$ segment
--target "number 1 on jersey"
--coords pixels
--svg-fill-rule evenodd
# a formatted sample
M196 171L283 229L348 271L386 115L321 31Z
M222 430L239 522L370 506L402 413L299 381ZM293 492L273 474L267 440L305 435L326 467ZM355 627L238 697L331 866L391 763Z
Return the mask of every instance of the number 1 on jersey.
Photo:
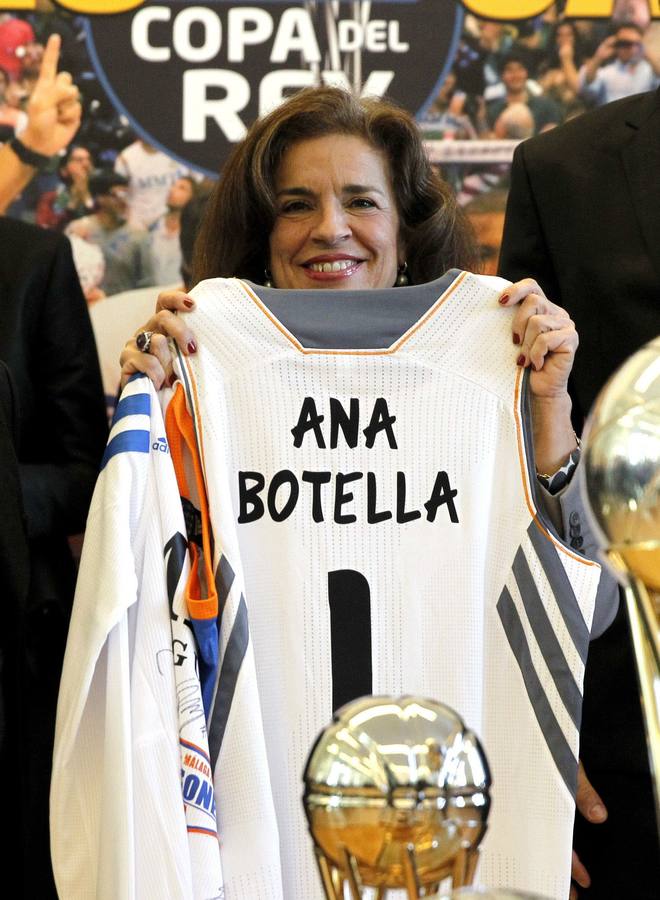
M359 571L344 569L328 572L328 595L330 614L332 681L332 698L333 712L351 700L373 693L372 672L372 650L370 588L367 579Z

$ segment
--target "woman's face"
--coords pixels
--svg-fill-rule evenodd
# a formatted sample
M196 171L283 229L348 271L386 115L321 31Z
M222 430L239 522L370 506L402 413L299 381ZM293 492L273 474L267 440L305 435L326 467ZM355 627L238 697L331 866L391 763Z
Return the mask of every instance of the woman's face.
M572 28L568 23L564 23L557 27L556 36L556 42L557 46L569 43L574 43L575 36Z
M269 239L271 276L275 287L294 289L324 288L347 289L383 288L394 286L398 267L404 257L399 236L399 218L392 188L388 162L383 154L358 136L332 135L300 141L286 152L276 173L276 219Z

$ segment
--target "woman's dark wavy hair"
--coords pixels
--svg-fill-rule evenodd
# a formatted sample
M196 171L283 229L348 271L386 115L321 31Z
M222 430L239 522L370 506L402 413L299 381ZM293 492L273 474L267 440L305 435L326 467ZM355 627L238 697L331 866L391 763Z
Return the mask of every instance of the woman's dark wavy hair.
M421 283L434 279L452 267L474 269L479 260L471 227L457 205L452 191L434 170L427 158L416 123L408 113L390 102L374 98L359 99L341 88L321 87L302 90L266 116L256 121L228 159L210 199L196 243L193 262L193 284L205 278L238 276L262 283L268 263L268 239L276 218L275 175L284 154L295 142L334 134L357 136L384 153L389 162L392 184L400 219L401 234L411 283Z

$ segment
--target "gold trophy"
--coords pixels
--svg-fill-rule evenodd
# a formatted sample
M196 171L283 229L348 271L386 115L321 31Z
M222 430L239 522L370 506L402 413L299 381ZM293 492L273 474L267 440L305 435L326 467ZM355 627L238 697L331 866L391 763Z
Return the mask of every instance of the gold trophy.
M352 900L360 900L363 887L375 888L376 900L383 900L388 889L404 888L410 900L433 895L447 878L456 887L470 884L477 864L479 844L485 832L490 803L490 771L479 741L453 710L443 704L413 696L399 698L367 696L347 704L335 713L333 721L320 735L312 749L304 773L305 790L303 799L326 900L344 900L346 884Z
M660 771L660 359L660 336L645 346L625 362L609 380L599 395L590 414L585 432L583 458L585 469L584 493L607 559L625 585L625 594L640 685L658 819L660 829L659 783Z

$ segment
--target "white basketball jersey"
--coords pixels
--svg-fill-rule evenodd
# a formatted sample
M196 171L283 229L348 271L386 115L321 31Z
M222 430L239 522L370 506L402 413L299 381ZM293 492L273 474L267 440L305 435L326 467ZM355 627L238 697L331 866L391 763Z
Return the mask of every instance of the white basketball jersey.
M523 372L516 367L509 312L497 306L502 280L453 272L428 286L356 292L270 290L235 280L211 280L195 288L196 310L188 320L198 339L199 353L181 360L180 372L195 425L215 544L213 566L218 598L190 612L200 641L226 900L310 900L323 897L301 801L303 769L310 747L338 704L361 694L419 694L450 704L481 737L493 771L493 803L478 876L479 883L534 891L563 900L568 895L583 672L600 569L556 540L537 514L529 437L523 419Z

